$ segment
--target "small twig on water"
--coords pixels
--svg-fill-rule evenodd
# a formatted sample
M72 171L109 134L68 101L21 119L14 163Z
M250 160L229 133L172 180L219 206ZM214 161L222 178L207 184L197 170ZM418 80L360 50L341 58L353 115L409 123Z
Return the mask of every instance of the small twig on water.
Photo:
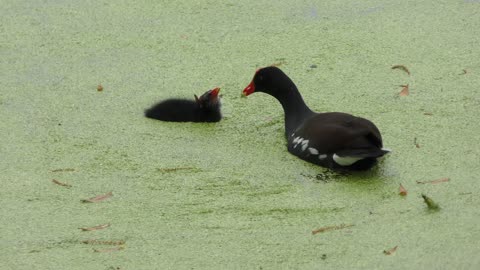
M328 231L334 230L338 230L351 227L355 226L352 224L347 225L343 224L335 226L328 226L313 230L312 233L312 235L319 234L317 233L322 233Z
M83 231L92 231L104 229L110 227L110 224L103 224L101 225L100 225L92 227L83 227L78 229L81 229Z
M124 245L125 243L125 241L123 240L98 240L92 239L94 240L85 240L81 242L85 244L100 245Z
M50 171L53 172L72 172L76 170L73 168L65 168L63 169L57 169Z
M67 184L59 181L55 179L52 179L52 182L58 185L63 186L68 188L73 187L69 184Z
M125 247L123 246L118 246L120 247L116 247L107 249L94 249L94 252L105 253L110 252L117 251L125 249Z
M409 76L410 74L410 72L406 66L402 65L395 65L390 69L399 69L405 71Z

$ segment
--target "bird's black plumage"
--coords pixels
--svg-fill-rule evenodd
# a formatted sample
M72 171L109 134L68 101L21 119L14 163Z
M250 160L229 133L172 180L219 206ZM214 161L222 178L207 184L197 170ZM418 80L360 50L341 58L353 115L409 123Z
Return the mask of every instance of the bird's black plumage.
M145 117L163 121L178 122L217 122L221 120L221 105L219 95L218 97L219 87L206 92L198 98L195 94L195 100L177 99L169 99L154 105L145 111Z
M293 81L277 67L267 67L258 70L252 81L243 91L243 95L249 95L255 92L263 92L273 96L280 102L284 110L285 120L285 135L287 139L288 151L302 159L315 164L333 169L348 170L365 170L371 168L376 162L378 158L389 152L389 150L384 149L381 135L378 129L371 121L345 113L337 112L318 113L314 112L307 106Z

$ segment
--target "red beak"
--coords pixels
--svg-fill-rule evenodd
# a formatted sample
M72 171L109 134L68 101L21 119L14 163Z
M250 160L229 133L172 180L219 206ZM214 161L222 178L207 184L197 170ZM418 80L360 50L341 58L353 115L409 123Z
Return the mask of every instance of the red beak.
M211 96L212 98L216 98L217 97L220 90L220 89L221 88L217 87L211 90Z
M244 92L242 92L244 96L247 96L253 93L254 93L255 89L255 85L253 81L242 91Z

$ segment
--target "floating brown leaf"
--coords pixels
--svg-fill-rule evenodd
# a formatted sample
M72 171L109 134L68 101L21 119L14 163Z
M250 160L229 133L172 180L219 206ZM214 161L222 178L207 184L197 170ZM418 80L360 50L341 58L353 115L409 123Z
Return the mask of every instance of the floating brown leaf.
M89 199L83 199L82 202L87 203L93 203L102 201L113 196L113 194L112 192L108 192L108 193L94 197L93 197Z
M328 226L313 230L312 233L312 235L319 234L317 233L322 233L328 231L334 230L338 230L346 228L352 227L355 225L351 224L350 225L340 224L342 225L332 226Z
M430 112L425 112L424 115L432 116L434 114Z
M399 189L399 194L402 196L406 196L408 193L406 189L404 188L402 184L400 184Z
M467 70L466 69L462 69L462 73L458 75L463 75L467 74Z
M110 252L123 250L126 247L122 246L118 246L120 247L116 247L107 249L94 249L94 252L105 253Z
M92 231L104 229L109 227L111 225L109 224L103 224L101 225L100 225L92 227L85 227L79 228L83 231Z
M426 181L416 181L418 185L419 184L436 184L450 181L451 180L447 177L443 178L437 179L436 180Z
M92 239L94 240L85 240L81 242L85 244L102 245L124 245L125 243L125 241L123 240L98 240Z
M409 76L410 74L410 73L407 67L403 65L396 65L392 66L392 69L399 69L405 71Z
M406 85L401 85L399 86L403 87L400 93L399 92L399 96L408 96L409 94L409 86L408 84Z
M397 249L399 247L397 246L394 247L388 250L384 250L384 252L383 250L384 254L389 255L393 254Z
M97 91L100 91L98 92L103 91L103 87L100 83L97 87Z
M58 185L63 186L68 188L73 187L69 184L67 184L59 181L55 179L52 179L52 182Z
M50 171L53 172L72 172L76 170L73 168L66 168L64 169L57 169Z

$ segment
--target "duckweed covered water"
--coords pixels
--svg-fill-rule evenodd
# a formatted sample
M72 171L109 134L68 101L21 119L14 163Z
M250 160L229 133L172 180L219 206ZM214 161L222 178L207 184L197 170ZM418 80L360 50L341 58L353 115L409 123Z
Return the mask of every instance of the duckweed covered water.
M309 269L476 269L480 266L479 189L479 136L480 30L478 1L448 1L365 1L361 3L330 1L159 1L120 1L113 3L102 1L3 1L1 12L1 87L0 96L1 182L0 269L273 269L284 268ZM268 95L254 94L243 100L239 93L250 81L257 67L278 64L297 84L310 108L320 111L342 111L372 119L382 131L386 147L394 149L373 171L351 175L336 174L288 155L283 136L283 117L280 105ZM143 118L143 109L162 99L173 97L190 98L216 86L222 87L224 120L216 124L188 124L164 123ZM126 241L122 246L84 244L83 240ZM420 194L425 194L441 206L440 211L429 211ZM80 202L111 191L114 196L97 203ZM89 232L78 229L110 223L110 227ZM416 184L449 176L450 181L436 184ZM313 235L311 231L330 226L346 226ZM390 69L394 65L406 65L412 74ZM410 96L398 97L404 84L409 84ZM400 183L409 191L406 197L398 195ZM51 179L70 184L71 188L54 184ZM96 91L99 83L104 91Z

